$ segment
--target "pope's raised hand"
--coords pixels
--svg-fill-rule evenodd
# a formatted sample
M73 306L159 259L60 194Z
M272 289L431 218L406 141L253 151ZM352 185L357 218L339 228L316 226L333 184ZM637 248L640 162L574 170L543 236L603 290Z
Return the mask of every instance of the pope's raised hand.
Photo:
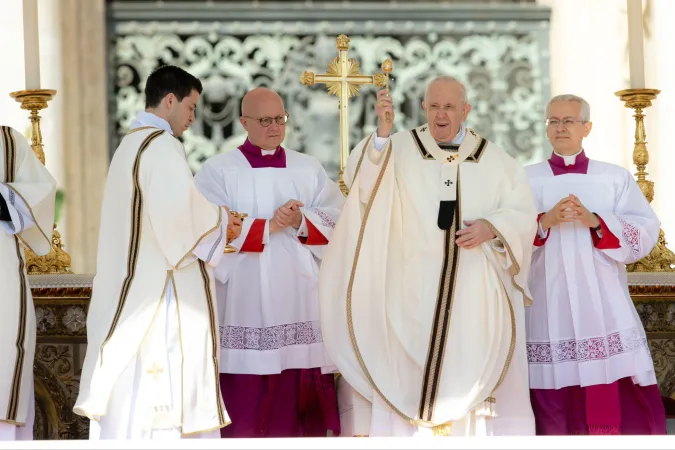
M380 137L389 137L393 126L394 113L392 100L389 94L389 89L382 89L377 94L377 101L375 111L378 118L378 122L377 135Z

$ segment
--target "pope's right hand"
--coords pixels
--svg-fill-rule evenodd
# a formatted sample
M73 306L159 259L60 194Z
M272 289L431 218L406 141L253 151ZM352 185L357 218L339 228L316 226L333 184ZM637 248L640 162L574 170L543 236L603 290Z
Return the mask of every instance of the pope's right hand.
M377 94L377 101L375 110L378 120L377 137L389 137L393 128L394 116L393 104L388 89L382 89ZM387 113L388 115L389 121L387 121Z

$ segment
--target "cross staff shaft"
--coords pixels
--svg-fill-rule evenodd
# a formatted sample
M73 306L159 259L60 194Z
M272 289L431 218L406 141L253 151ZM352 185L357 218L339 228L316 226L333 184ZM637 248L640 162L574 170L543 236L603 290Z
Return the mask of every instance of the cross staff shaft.
M336 40L336 44L338 51L338 56L330 62L326 74L318 74L308 71L303 72L300 78L302 84L308 86L315 84L325 84L330 94L338 96L339 100L340 124L340 160L339 185L345 197L349 192L343 179L343 172L350 152L349 139L349 129L348 98L358 95L360 86L370 84L381 87L388 87L388 76L392 69L392 63L388 58L382 65L383 73L371 75L364 75L359 72L359 62L352 58L348 58L349 38L345 35L339 35Z

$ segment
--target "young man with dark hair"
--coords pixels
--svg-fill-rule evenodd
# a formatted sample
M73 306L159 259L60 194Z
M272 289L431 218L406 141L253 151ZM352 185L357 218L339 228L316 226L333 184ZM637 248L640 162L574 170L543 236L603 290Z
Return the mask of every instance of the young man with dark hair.
M145 86L146 111L139 113L136 124L132 123L132 129L139 125L155 124L155 120L151 116L156 116L168 122L174 136L179 137L186 131L194 120L196 107L203 89L201 82L197 78L185 71L175 66L162 66L149 76Z
M218 263L228 239L237 236L241 222L233 217L227 208L211 204L197 190L181 144L177 139L193 122L201 88L200 81L178 67L161 67L149 77L146 84L147 106L132 123L131 129L119 145L111 162L103 198L97 269L87 321L88 347L81 378L80 392L74 411L91 419L90 439L145 439L194 437L218 437L218 430L230 422L221 398L218 380L218 329L212 266Z

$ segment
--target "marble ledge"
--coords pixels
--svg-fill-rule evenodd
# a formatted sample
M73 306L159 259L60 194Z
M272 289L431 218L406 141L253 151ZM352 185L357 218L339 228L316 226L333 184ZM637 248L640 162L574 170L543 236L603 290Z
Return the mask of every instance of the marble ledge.
M631 272L627 274L629 286L666 286L675 287L675 272Z
M92 288L94 274L37 274L28 276L29 284L32 289L54 289L77 288Z
M91 288L94 274L41 274L39 275L29 275L29 283L32 288ZM658 286L671 287L675 288L675 272L630 272L627 277L629 286Z

